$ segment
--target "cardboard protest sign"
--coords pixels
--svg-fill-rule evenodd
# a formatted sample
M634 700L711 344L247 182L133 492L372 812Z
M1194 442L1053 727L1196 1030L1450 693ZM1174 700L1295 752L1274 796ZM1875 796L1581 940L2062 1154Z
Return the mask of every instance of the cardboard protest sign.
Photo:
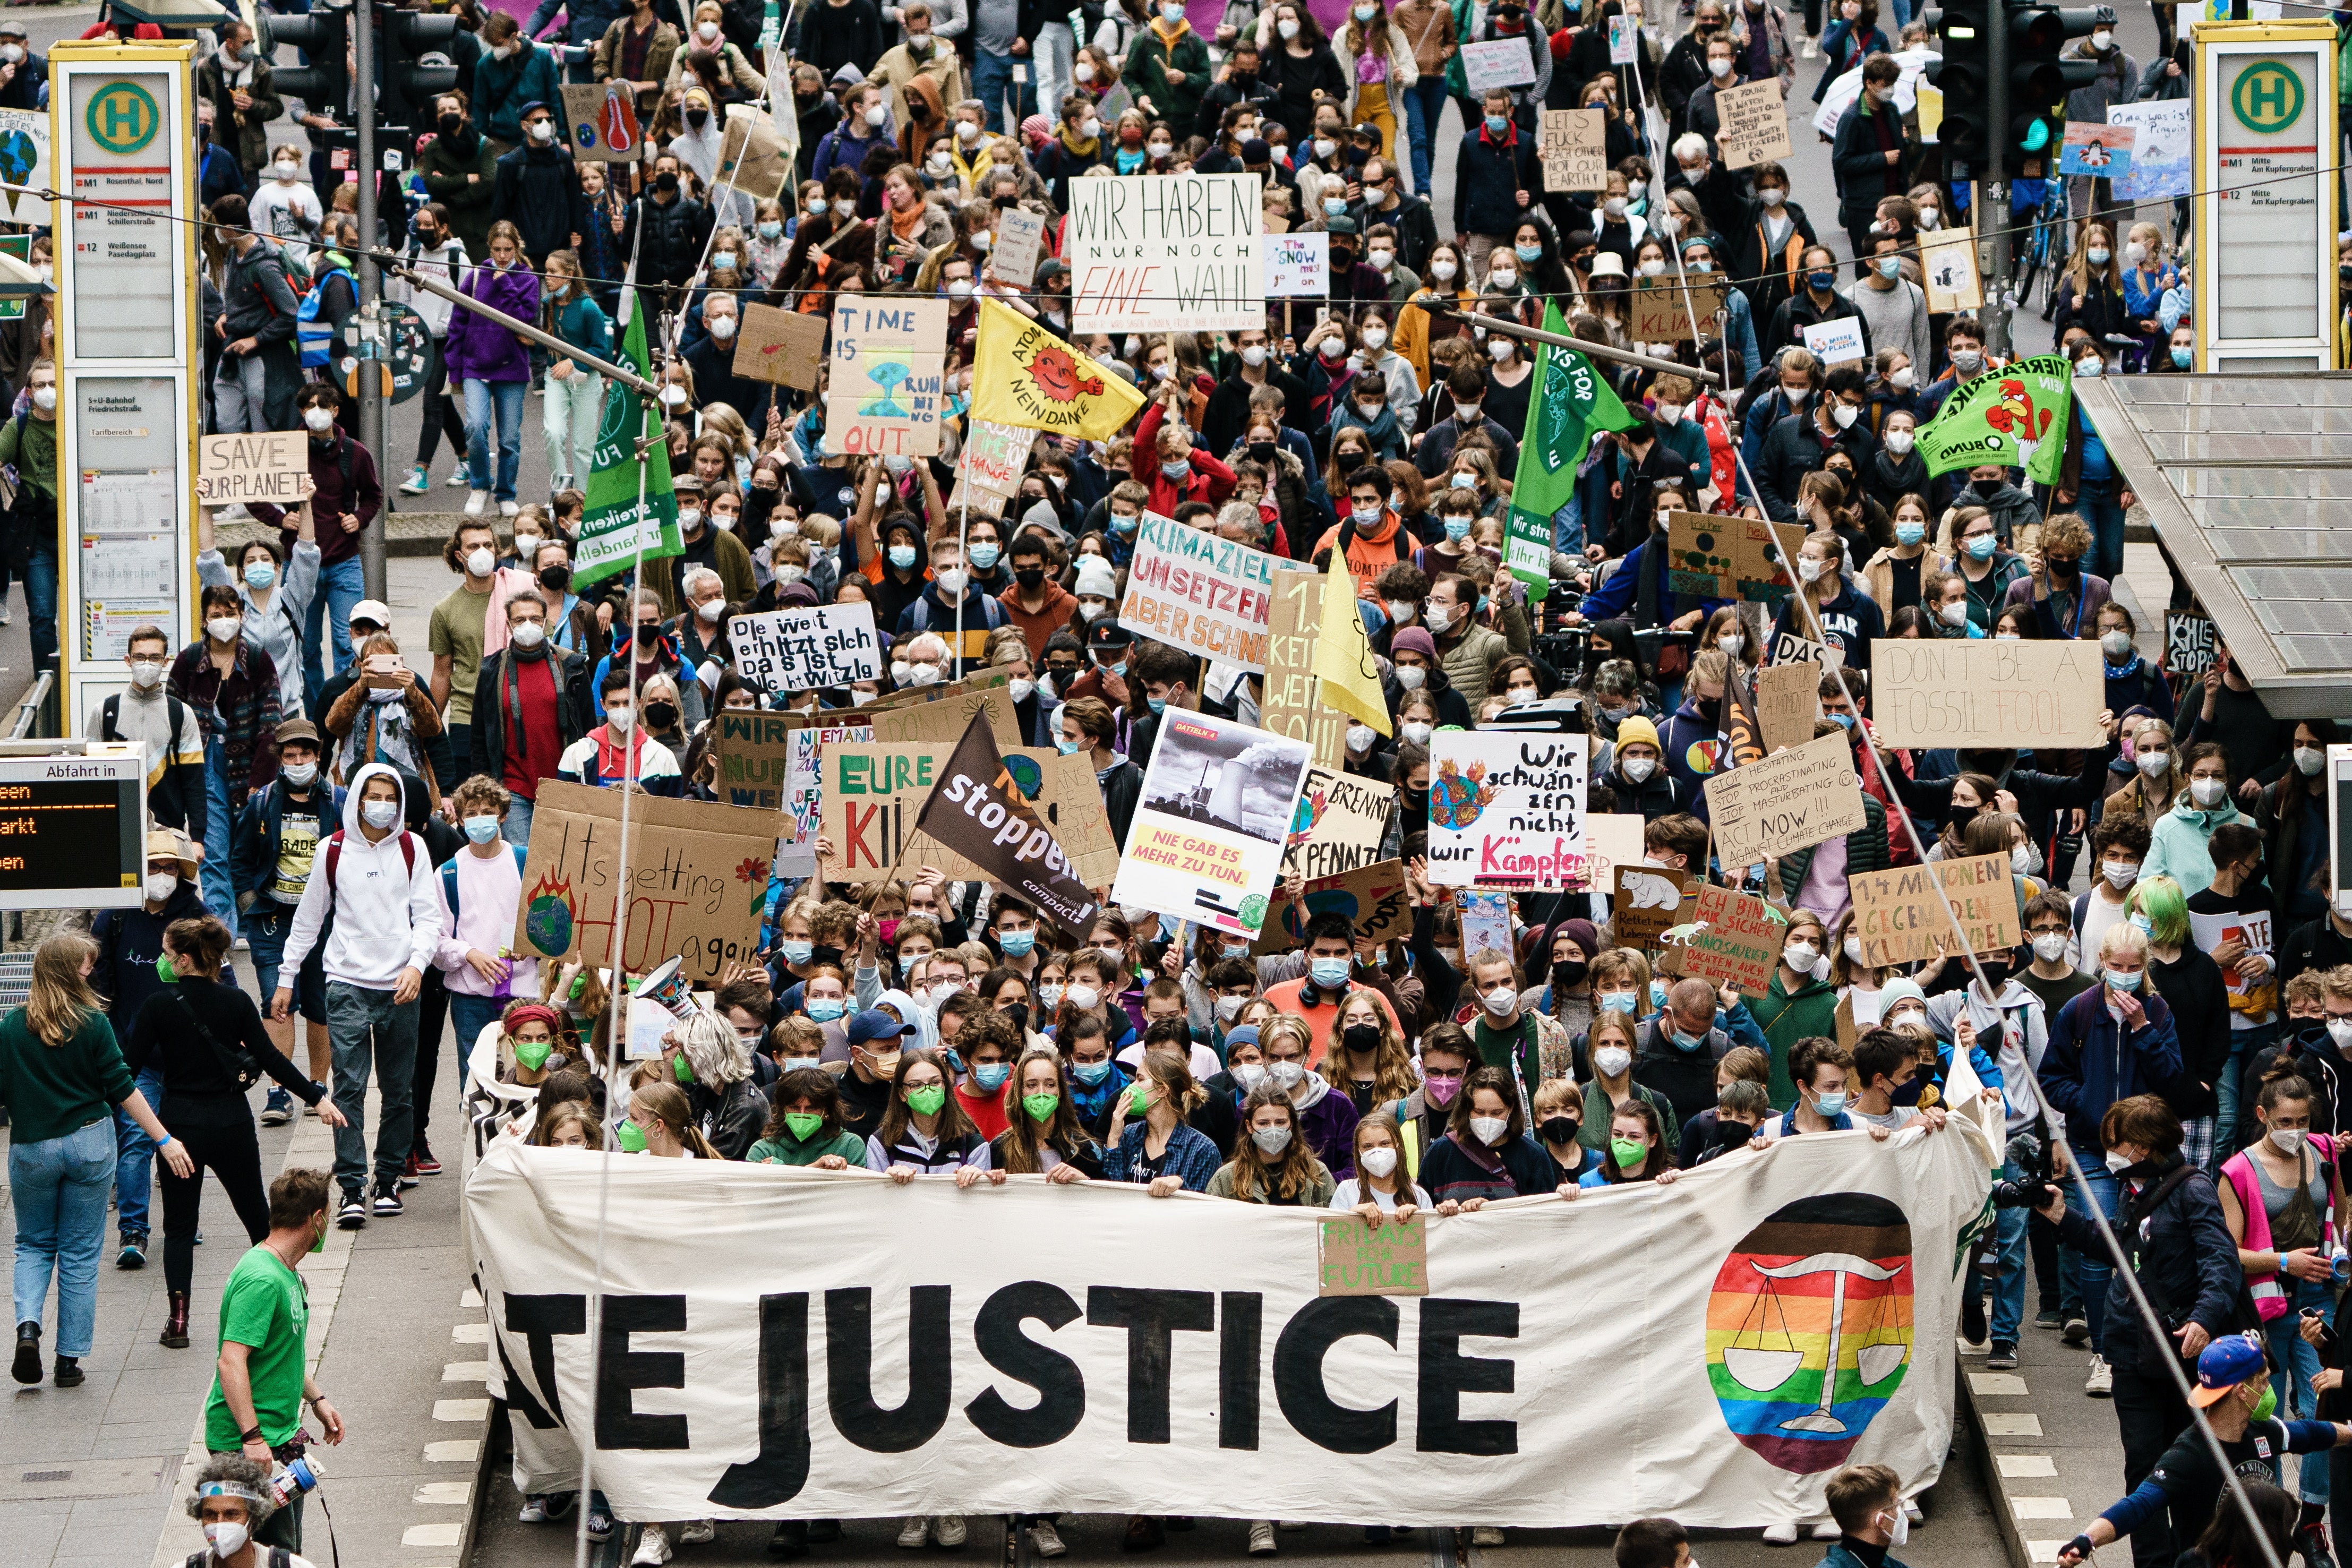
M724 710L713 718L714 792L728 804L772 811L784 810L791 790L795 734L807 728L862 726L866 716L862 711L814 714L765 713L753 710Z
M1532 85L1536 78L1536 68L1528 40L1522 37L1467 43L1461 46L1460 55L1470 96L1475 99L1490 89Z
M901 294L844 293L835 297L832 322L833 348L824 419L828 449L861 455L930 456L940 451L944 402L942 372L949 301Z
M955 476L959 481L990 496L1009 498L1018 494L1019 481L1037 436L1034 430L976 419L968 420Z
M1360 938L1375 943L1409 936L1412 917L1412 891L1402 861L1385 861L1331 877L1303 883L1285 880L1270 900L1265 926L1252 947L1255 955L1287 952L1304 945L1307 925L1316 915L1335 911L1349 917Z
M1117 903L1254 937L1263 930L1310 756L1306 744L1209 714L1170 708L1161 720L1111 895Z
M1087 754L1066 755L1043 749L1020 753L1039 759L1044 770L1043 814L1079 881L1090 889L1107 889L1117 875L1119 853L1092 760Z
M1271 732L1307 743L1315 763L1335 772L1343 768L1346 715L1320 700L1313 667L1324 586L1324 574L1309 570L1278 570L1275 573L1268 622L1267 651L1261 709L1261 724Z
M214 507L257 502L285 507L296 507L314 494L316 486L310 474L307 433L295 431L242 434L206 435L200 438L195 503Z
M1009 677L992 671L949 685L918 688L869 704L874 740L896 743L955 744L974 713L984 713L1001 750L1017 749L1021 741L1018 721L1008 688Z
M1616 869L1612 898L1612 929L1615 945L1655 952L1665 931L1685 922L1681 914L1696 885L1685 873L1654 866L1620 864Z
M1861 320L1853 316L1802 326L1801 331L1804 346L1827 366L1861 361L1866 357Z
M1079 880L1052 830L1030 803L1029 777L1039 771L1024 759L1001 758L988 723L976 713L942 768L940 778L917 816L918 830L942 841L951 840L992 880L1035 908L1040 916L1073 936L1080 936L1100 904L1092 892Z
M1376 861L1396 800L1394 785L1370 778L1312 766L1300 794L1282 865L1283 875L1311 880L1357 869Z
M2212 620L2200 612L2168 612L2166 617L2166 650L2163 667L2168 674L2200 675L2214 664L2217 654L2217 635Z
M1968 951L1984 953L2014 947L2021 941L2017 893L2008 854L1999 853L1852 875L1849 883L1856 913L1850 931L1863 945L1862 963L1875 967L1929 958L1952 947L1952 925L1943 904L1948 896L1965 933Z
M1725 169L1739 171L1768 160L1787 160L1794 154L1779 78L1769 76L1759 81L1717 90L1714 98L1719 119L1717 143Z
M1773 639L1767 656L1775 666L1787 663L1802 663L1815 666L1817 692L1819 673L1843 666L1843 653L1842 649L1788 632L1780 632Z
M1636 813L1590 813L1586 820L1587 873L1584 882L1585 890L1608 894L1615 888L1614 872L1618 866L1635 863L1643 858L1645 819Z
M1428 849L1429 880L1441 886L1486 885L1523 890L1562 890L1586 876L1584 831L1588 739L1585 736L1440 730L1431 736Z
M818 385L826 330L824 320L819 317L754 303L741 308L737 347L730 369L739 377L814 392Z
M1885 639L1872 647L1873 720L1879 741L1891 747L2070 748L2105 746L2106 737L2097 719L2105 706L2102 655L2095 643L2075 640L1978 641Z
M1174 174L1146 180L1111 178L1071 181L1066 256L1071 270L1073 333L1226 330L1265 327L1261 176L1247 174Z
M992 277L1024 289L1032 284L1038 262L1045 222L1044 214L1014 207L1002 209L996 213L995 235L990 254L989 269Z
M1919 239L1925 291L1931 314L1979 308L1984 298L1973 230L1964 228L1920 233Z
M1768 665L1756 672L1755 696L1762 744L1768 754L1812 741L1814 727L1822 713L1819 694L1820 668L1816 664L1796 662Z
M1249 669L1265 670L1274 573L1280 558L1148 512L1141 521L1118 616L1119 624L1136 633L1207 658Z
M2189 913L2191 931L2199 948L2210 955L2226 944L2238 944L2264 963L2258 973L2253 967L2236 960L2221 966L2221 974L2233 1010L2255 1016L2274 1010L2277 1003L2277 967L2273 956L2275 927L2271 909L2216 914Z
M794 155L770 114L751 105L729 104L719 159L709 184L714 188L723 183L757 200L782 198L794 170Z
M1703 786L1717 852L1724 866L1744 867L1813 846L1864 827L1866 813L1847 737L1842 731L1783 750L1749 765L1715 772Z
M1401 1225L1391 1218L1376 1227L1368 1225L1360 1216L1352 1212L1320 1221L1318 1295L1324 1296L1426 1295L1428 1290L1427 1219L1418 1213Z
M639 130L634 88L621 81L560 87L564 118L569 127L571 150L575 162L636 162L644 157L643 138Z
M1712 336L1715 320L1725 301L1721 285L1707 286L1693 281L1688 284L1686 301L1684 282L1670 276L1645 281L1630 294L1631 332L1635 342L1670 342ZM1694 329L1689 313L1696 310L1701 330Z
M1763 901L1710 884L1699 890L1696 911L1696 929L1680 947L1682 975L1734 986L1746 995L1765 996L1778 963L1784 927Z
M1266 254L1265 293L1267 298L1327 297L1329 291L1328 232L1314 231L1284 234L1264 240Z
M1591 109L1543 110L1539 144L1546 189L1556 192L1603 190L1606 185L1607 165L1604 110Z
M871 603L851 601L736 615L727 624L736 668L747 682L772 692L796 692L846 686L856 681L879 681L883 670Z
M934 865L950 881L985 879L985 872L943 844L914 831L914 821L953 752L952 746L841 745L826 748L820 757L822 834L833 846L834 859L820 862L818 869L828 883L856 884L914 874Z
M1771 604L1793 591L1794 580L1783 561L1794 561L1808 529L1801 524L1776 525L1765 520L1679 511L1670 513L1667 542L1670 591L1740 600Z
M540 783L511 947L518 956L614 966L615 934L623 940L617 964L631 973L646 973L674 956L682 959L685 977L704 985L713 984L731 963L757 960L759 927L776 847L778 821L773 812L639 794L630 796L629 880L624 903L619 850L622 791L544 779Z

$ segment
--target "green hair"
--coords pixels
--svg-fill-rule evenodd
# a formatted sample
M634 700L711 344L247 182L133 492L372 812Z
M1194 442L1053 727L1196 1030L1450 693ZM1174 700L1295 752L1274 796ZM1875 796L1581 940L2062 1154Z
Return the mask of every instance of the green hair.
M2148 922L2149 940L2163 946L2181 946L2187 942L2190 929L2185 897L2179 883L2170 877L2158 875L2137 882L2126 900L2126 913L2144 915Z

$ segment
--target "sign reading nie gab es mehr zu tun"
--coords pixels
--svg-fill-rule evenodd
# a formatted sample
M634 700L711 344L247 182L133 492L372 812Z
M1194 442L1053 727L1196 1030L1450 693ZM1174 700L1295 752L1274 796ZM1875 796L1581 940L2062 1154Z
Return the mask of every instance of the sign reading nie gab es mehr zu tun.
M1188 174L1145 180L1091 178L1071 181L1066 234L1072 280L1073 332L1237 329L1265 326L1261 177L1255 174Z

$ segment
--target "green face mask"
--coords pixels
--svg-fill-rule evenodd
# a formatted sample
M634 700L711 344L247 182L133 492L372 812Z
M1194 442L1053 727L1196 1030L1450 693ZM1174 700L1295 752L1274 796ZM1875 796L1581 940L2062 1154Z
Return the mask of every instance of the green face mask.
M1622 1138L1612 1138L1611 1145L1612 1153L1619 1168L1627 1169L1641 1164L1648 1151L1648 1145L1641 1141Z
M1137 1116L1143 1115L1148 1111L1150 1101L1150 1086L1148 1080L1138 1080L1128 1091L1128 1114Z
M908 1104L917 1113L925 1115L937 1114L943 1107L947 1092L943 1085L930 1084L908 1090L906 1096Z
M583 969L580 974L576 975L567 993L567 1001L577 1000L584 988L587 976Z
M816 1113L788 1113L784 1117L787 1127L794 1139L804 1142L820 1129L824 1121L823 1114Z
M179 977L175 967L168 954L159 956L154 966L160 979L166 984L175 983Z
M618 1145L623 1152L632 1154L644 1152L646 1147L646 1140L643 1132L633 1121L624 1120L619 1125L617 1135Z
M2269 1419L2274 1414L2277 1405L2277 1394L2274 1386L2266 1386L2260 1399L2252 1413L2252 1419L2258 1421Z
M322 1222L313 1243L309 1250L313 1255L323 1253L326 1240L327 1228Z
M673 1063L674 1076L677 1082L683 1084L688 1084L695 1082L695 1077L686 1055L681 1051L674 1055Z
M541 1040L517 1040L514 1045L514 1052L517 1062L526 1071L536 1071L541 1070L552 1052L552 1042Z
M1034 1121L1043 1124L1052 1119L1060 1100L1058 1093L1042 1092L1023 1096L1023 1105Z

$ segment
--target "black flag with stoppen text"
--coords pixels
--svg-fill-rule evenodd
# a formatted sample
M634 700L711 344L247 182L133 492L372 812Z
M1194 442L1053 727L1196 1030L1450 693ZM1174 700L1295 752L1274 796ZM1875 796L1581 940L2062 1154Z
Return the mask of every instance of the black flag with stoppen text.
M976 713L919 814L917 828L962 852L1001 885L1032 904L1041 915L1076 937L1100 905L1093 894L1078 880L1066 855L1033 805L1044 786L1044 773L1031 758L1002 758L984 713Z

